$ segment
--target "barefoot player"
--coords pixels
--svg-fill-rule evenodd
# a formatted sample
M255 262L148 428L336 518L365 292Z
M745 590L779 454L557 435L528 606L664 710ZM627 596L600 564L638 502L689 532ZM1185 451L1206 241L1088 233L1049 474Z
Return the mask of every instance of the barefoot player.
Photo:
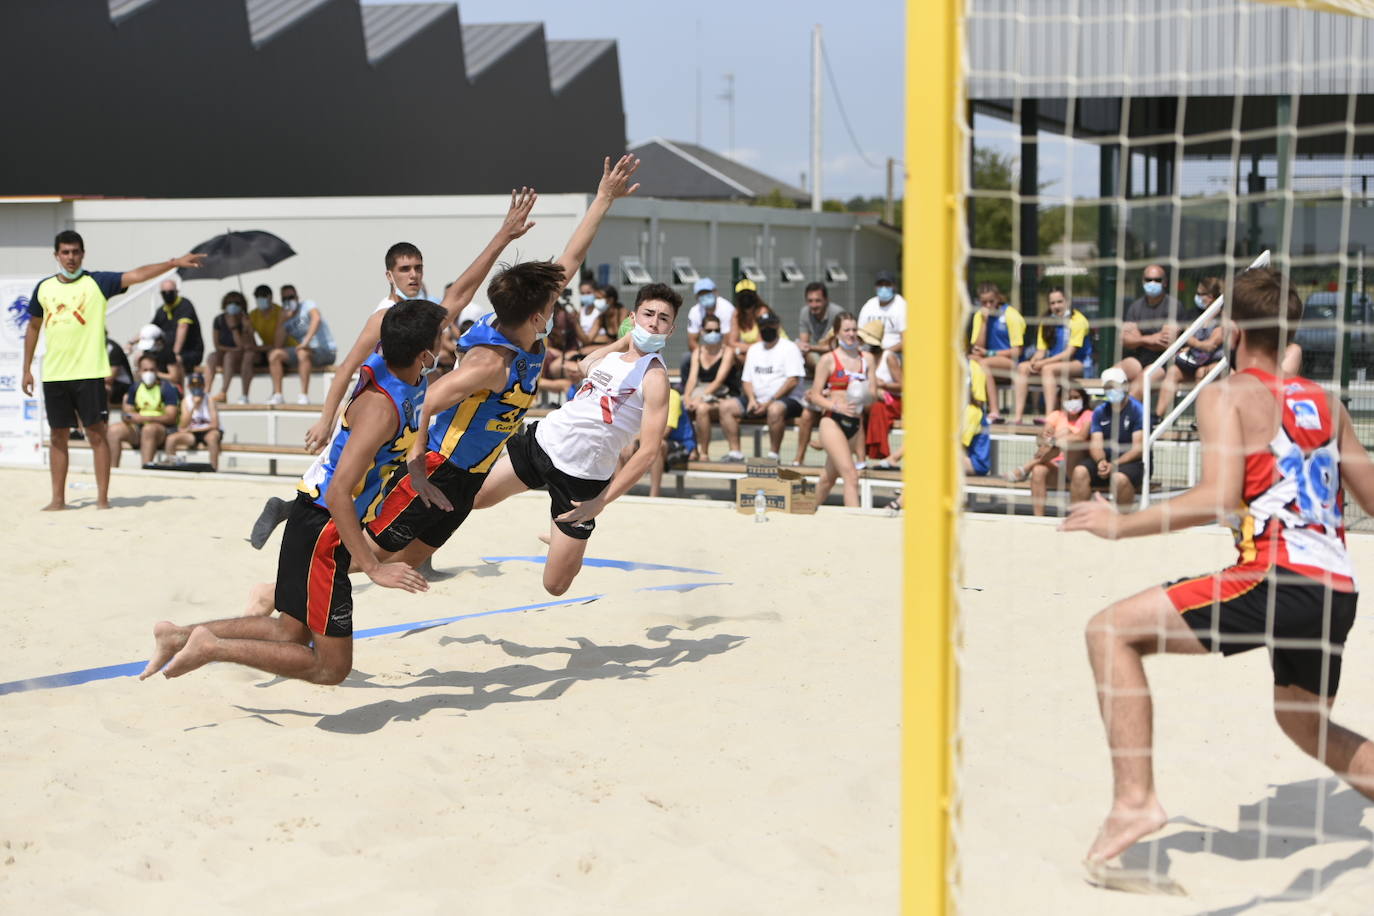
M1274 713L1281 728L1303 751L1324 763L1364 795L1374 800L1374 744L1328 718L1340 681L1342 647L1355 616L1357 589L1344 541L1343 504L1345 487L1366 512L1374 512L1374 468L1341 403L1310 380L1282 375L1278 361L1302 314L1301 301L1281 273L1259 267L1238 275L1226 300L1228 335L1235 347L1233 375L1204 389L1197 402L1197 421L1203 448L1202 482L1185 493L1134 514L1121 515L1102 498L1073 506L1062 529L1089 531L1103 538L1134 537L1220 521L1235 529L1238 563L1220 572L1149 588L1098 613L1087 626L1087 644L1113 764L1113 805L1089 851L1086 864L1094 874L1138 840L1163 827L1167 816L1156 796L1152 766L1152 704L1141 658L1157 652L1196 654L1217 650L1228 655L1264 646L1271 647Z
M428 588L423 576L403 563L382 563L374 557L362 526L373 519L395 474L403 473L406 451L420 434L420 411L426 388L425 373L437 364L440 330L446 319L443 308L426 300L412 300L389 309L382 322L382 353L365 360L358 383L328 449L303 476L282 540L274 599L277 616L254 615L183 627L165 621L155 625L155 651L141 678L149 677L166 665L165 676L177 677L212 661L230 661L282 676L331 685L341 682L352 668L352 598L348 573L352 562L379 585L418 593Z

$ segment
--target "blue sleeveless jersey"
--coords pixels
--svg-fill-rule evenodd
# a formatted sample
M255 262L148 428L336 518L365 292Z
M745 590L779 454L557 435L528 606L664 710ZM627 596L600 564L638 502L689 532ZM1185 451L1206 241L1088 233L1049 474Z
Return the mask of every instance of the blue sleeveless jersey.
M542 344L538 344L539 352L524 351L494 327L495 314L488 314L477 321L460 339L457 349L464 353L476 346L493 346L511 350L513 355L503 389L477 391L437 416L429 431L428 448L459 468L474 473L487 473L500 454L507 439L521 427L524 415L534 403L545 354Z
M365 524L374 518L386 495L405 472L406 455L419 433L419 421L427 383L423 374L416 385L406 383L391 372L380 354L373 354L361 365L358 382L350 398L350 402L371 385L388 396L396 410L398 424L393 434L380 448L352 494L360 521ZM307 494L319 506L326 509L325 496L350 434L346 409L329 446L302 477L298 490Z

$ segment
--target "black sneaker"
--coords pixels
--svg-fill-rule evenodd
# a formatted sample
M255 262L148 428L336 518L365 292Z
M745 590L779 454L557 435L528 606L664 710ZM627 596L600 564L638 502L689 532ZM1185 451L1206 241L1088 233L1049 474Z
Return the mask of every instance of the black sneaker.
M249 539L251 546L255 549L261 550L277 526L287 519L290 513L290 503L278 497L270 497L266 503L260 515L254 524Z

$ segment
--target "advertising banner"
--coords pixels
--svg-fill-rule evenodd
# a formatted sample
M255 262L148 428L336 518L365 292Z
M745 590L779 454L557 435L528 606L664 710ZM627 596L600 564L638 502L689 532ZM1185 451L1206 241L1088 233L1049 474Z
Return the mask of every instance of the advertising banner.
M23 368L22 364L24 340L27 327L29 297L40 277L0 277L0 464L42 465L43 458L44 414L41 401L41 383L35 382L33 396L26 396L22 390ZM36 379L40 378L41 357L34 358L33 371Z

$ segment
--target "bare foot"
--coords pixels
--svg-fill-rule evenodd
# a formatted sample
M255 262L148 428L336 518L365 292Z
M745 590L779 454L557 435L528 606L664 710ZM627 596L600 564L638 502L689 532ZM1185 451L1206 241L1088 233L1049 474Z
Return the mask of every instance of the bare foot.
M153 655L144 670L139 676L140 681L146 679L159 671L185 644L188 632L169 621L162 621L154 625L155 648Z
M258 583L250 588L250 593L248 603L245 609L245 616L269 616L275 611L275 583Z
M824 445L817 441L813 440L808 443L809 447L816 450L824 450Z
M43 507L40 511L61 511L68 508L64 501L53 501Z
M181 650L176 653L163 672L165 677L172 678L186 674L213 660L213 653L219 641L206 627L196 627L190 634Z
M1156 799L1152 799L1138 808L1116 804L1102 826L1084 862L1091 869L1115 858L1140 839L1162 828L1167 822L1167 815Z
M99 510L108 510L112 508L112 506L108 499L97 500L96 508Z

